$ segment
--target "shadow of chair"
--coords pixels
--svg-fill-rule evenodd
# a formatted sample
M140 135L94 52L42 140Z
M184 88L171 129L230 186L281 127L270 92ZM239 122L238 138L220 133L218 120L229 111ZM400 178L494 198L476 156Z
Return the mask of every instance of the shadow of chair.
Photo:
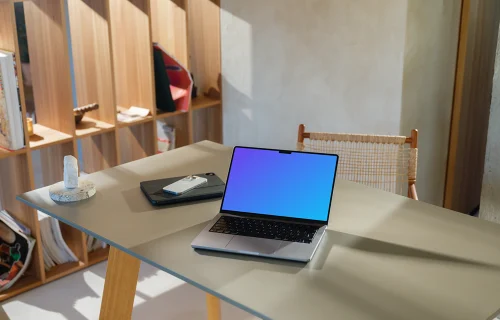
M337 169L337 177L343 179L359 183L409 197L418 201L416 187L417 163L418 151L417 147L418 137L418 130L412 130L410 137L400 136L392 136L336 133L314 132L306 132L305 126L300 124L298 130L297 150L324 153L339 154L339 163Z

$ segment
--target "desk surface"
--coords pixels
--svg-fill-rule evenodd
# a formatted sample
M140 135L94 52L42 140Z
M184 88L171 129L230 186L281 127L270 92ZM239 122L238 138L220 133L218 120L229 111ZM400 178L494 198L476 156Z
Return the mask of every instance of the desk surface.
M191 241L218 212L221 201L211 201L165 208L153 208L139 190L139 181L204 172L215 172L225 181L232 149L210 142L203 142L89 175L84 178L97 183L97 193L95 197L80 203L57 205L50 198L46 187L18 196L19 200L96 237L200 288L262 318L283 319L398 319L491 319L500 308L500 226L434 206L346 181L338 181L335 188L329 227L318 251L310 263L304 264L227 254L196 251L190 247Z

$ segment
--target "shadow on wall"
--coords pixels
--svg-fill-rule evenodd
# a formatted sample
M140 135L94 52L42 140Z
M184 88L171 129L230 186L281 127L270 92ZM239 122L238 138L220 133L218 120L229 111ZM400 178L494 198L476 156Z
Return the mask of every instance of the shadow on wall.
M400 134L409 135L411 130L415 128L419 129L419 157L417 187L420 199L437 205L442 205L445 185L449 138L454 88L461 8L461 1L425 0L408 0L408 6L406 22L406 40L404 57L403 81L401 111Z

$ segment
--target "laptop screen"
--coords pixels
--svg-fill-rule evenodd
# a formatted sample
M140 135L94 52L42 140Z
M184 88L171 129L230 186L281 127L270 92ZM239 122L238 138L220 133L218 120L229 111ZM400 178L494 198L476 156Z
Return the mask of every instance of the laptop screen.
M239 212L290 218L311 220L324 222L328 221L329 212L335 178L338 155L296 152L236 147L233 152L233 158L229 172L224 196L221 207L221 212L232 213Z

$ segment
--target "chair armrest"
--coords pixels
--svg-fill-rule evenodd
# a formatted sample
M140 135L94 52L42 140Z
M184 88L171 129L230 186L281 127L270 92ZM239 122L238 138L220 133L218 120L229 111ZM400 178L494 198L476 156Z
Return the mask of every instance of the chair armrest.
M409 186L408 193L408 197L415 200L418 200L418 197L416 189L416 185L414 183L410 185Z

